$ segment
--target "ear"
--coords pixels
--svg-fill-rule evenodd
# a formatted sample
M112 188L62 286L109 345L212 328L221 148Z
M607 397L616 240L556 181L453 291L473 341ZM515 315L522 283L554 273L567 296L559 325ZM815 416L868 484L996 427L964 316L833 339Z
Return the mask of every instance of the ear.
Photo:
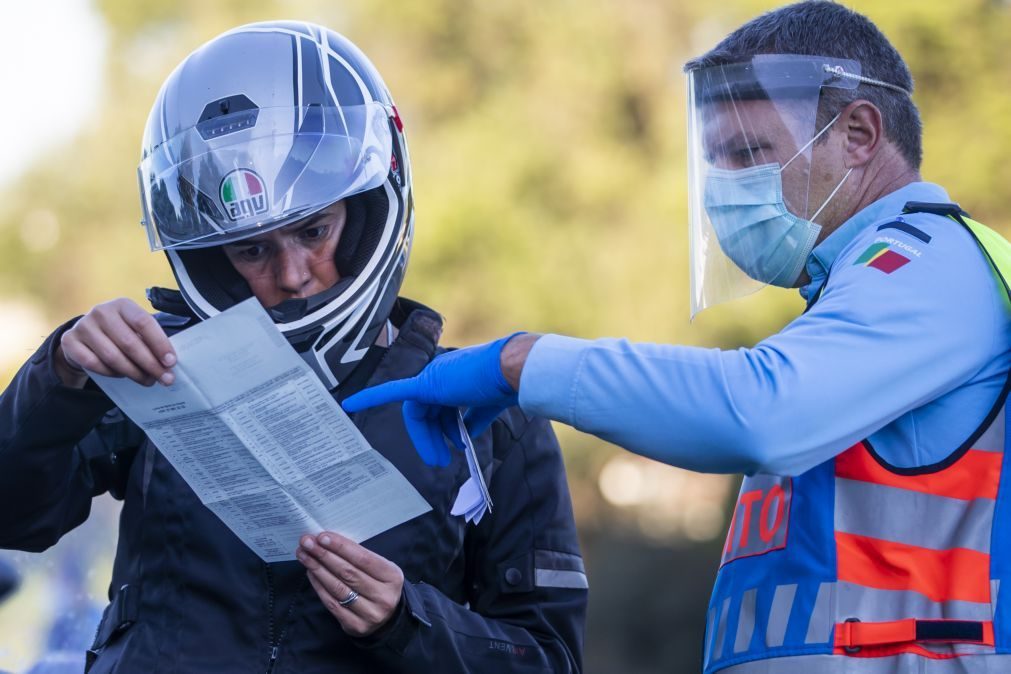
M869 163L881 149L884 139L882 116L880 110L872 103L866 100L858 99L845 107L841 113L839 122L845 135L844 144L845 155L844 160L846 168L857 168L862 167Z

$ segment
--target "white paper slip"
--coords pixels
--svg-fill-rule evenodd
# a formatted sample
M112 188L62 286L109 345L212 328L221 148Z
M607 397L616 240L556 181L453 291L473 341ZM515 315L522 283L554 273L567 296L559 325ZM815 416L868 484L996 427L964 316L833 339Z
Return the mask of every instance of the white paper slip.
M476 481L470 476L461 487L456 500L451 511L451 515L456 516L464 516L467 522L479 523L484 513L487 509L485 501L478 486Z
M142 428L208 508L266 562L293 560L300 535L330 530L360 542L431 510L429 504L388 460L372 448L307 365L291 347L256 300L252 298L171 338L178 360L174 385L145 387L127 379L90 375L118 407Z
M467 460L470 476L461 487L456 500L451 510L451 515L458 516L463 515L467 522L478 524L485 513L492 510L492 500L477 458L475 448L464 423L462 413L458 413L457 422L460 435L464 444L464 450Z

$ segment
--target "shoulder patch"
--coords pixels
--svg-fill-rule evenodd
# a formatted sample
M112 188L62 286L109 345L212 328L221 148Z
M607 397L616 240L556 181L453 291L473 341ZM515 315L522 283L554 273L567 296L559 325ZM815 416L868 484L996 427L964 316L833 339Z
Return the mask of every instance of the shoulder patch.
M892 241L877 241L869 246L854 262L854 266L863 266L875 268L885 273L890 274L909 263L911 258L892 249L893 245ZM895 245L896 249L903 247ZM916 256L919 256L919 251L916 251ZM897 245L901 242L893 242Z

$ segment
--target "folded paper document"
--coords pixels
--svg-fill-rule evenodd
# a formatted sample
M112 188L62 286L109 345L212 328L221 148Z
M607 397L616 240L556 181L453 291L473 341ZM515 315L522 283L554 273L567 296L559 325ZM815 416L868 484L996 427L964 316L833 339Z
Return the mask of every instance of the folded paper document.
M390 462L370 446L310 368L291 347L255 299L250 299L171 338L178 360L174 385L145 387L126 379L90 374L118 407L143 429L207 507L266 562L293 560L300 535L330 530L360 542L430 510L429 504Z

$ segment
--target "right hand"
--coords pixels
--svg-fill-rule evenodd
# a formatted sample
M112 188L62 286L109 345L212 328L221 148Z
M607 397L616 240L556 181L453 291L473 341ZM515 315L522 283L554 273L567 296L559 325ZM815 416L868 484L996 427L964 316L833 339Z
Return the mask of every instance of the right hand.
M172 384L174 376L170 369L176 362L176 356L167 335L155 319L132 300L119 298L95 306L61 337L61 344L57 351L57 371L65 384L81 386L87 377L84 368L95 373L112 377L125 377L148 387L157 381L167 386Z
M467 430L472 437L480 435L505 408L518 404L518 393L506 379L501 368L501 352L505 345L520 332L490 343L446 352L436 357L417 376L383 383L357 393L342 401L343 410L350 413L389 403L403 401L402 412L406 428L422 460L431 466L445 466L450 463L451 454L446 437L462 450L464 441L460 435L457 419L459 408L469 408L464 418Z

